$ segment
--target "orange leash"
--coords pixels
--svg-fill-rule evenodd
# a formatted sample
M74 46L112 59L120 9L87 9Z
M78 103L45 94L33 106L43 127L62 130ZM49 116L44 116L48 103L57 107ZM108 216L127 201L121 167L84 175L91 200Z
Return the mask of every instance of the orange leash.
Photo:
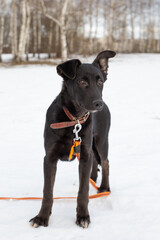
M71 148L71 149L69 156L69 160L70 158L71 160L74 153L79 161L80 161L80 149L81 141L77 140L75 140ZM44 198L38 197L28 197L18 198L12 197L14 198L10 197L0 197L0 200L41 200ZM111 193L109 191L107 192L103 192L92 195L89 196L89 199L93 199L102 197L107 196ZM57 197L53 198L54 200L65 199L77 199L77 197ZM99 189L99 188L94 181L90 178L89 181L93 187L97 190Z
M44 198L38 197L30 197L18 198L12 197L14 198L10 197L0 197L0 200L41 200ZM89 196L89 199L93 199L102 197L107 196L111 193L109 192L104 192L100 193L92 195ZM62 200L60 199L68 200L77 199L77 197L56 197L52 199L57 200Z

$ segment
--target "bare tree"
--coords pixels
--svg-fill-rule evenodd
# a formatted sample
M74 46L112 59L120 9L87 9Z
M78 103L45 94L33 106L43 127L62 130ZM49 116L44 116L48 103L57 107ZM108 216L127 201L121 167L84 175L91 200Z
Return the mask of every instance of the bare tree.
M124 52L128 52L128 38L127 23L127 19L128 7L126 4L123 8L123 29L122 33L123 31L122 44L122 51Z
M82 10L81 13L81 19L82 17L81 26L81 38L79 38L79 53L84 55L88 52L85 50L87 50L85 38L86 32L86 25L85 27L86 19L86 2L87 1L83 0L80 2Z
M40 0L41 2L42 9L45 16L54 22L60 27L60 31L61 35L60 34L61 40L61 55L62 61L65 61L67 58L67 47L66 30L66 24L67 8L68 4L70 0L64 0L64 1L61 12L59 19L59 20L55 18L49 14L47 13L45 5L43 0Z
M95 26L94 41L94 52L95 52L97 48L97 43L96 45L97 41L98 28L98 24L99 10L99 0L96 0L95 5Z
M56 57L60 57L61 56L60 49L60 28L58 24L56 24L55 29L55 45L56 53Z
M50 21L50 27L49 31L48 44L48 58L51 58L51 51L53 36L53 21Z
M36 8L34 8L32 17L33 21L33 55L34 57L37 51L37 17L36 12L37 14Z
M16 61L17 59L17 47L18 41L17 36L18 38L17 33L17 13L16 0L12 0L11 9L11 16L10 20L11 32L11 45L12 51L13 61Z
M153 22L152 17L152 0L148 0L149 17L148 26L148 39L147 52L150 52L151 51L152 43L154 32Z
M76 23L74 16L73 1L74 0L70 0L69 3L68 7L70 12L70 13L67 19L67 23L66 30L68 35L69 33L69 40L67 44L68 48L67 46L69 52L72 53L74 52L74 26Z
M92 34L93 26L93 0L89 0L89 53L92 54L93 48L93 38Z
M41 32L42 34L41 25L41 13L39 10L38 17L38 58L40 59L41 45Z
M109 32L107 28L108 26L107 22L108 24L108 13L107 15L108 11L108 7L107 4L108 6L108 1L104 0L103 1L103 6L102 4L103 12L103 47L102 45L103 50L107 48L108 46L108 38Z
M29 59L29 55L28 57L29 52L29 48L30 36L30 23L31 19L30 6L30 0L27 0L26 5L26 30L25 34L26 42L26 47L25 45L26 49L25 48L26 52L26 58L28 62Z
M1 12L0 21L0 63L2 60L2 56L3 48L3 44L4 30L4 17L5 5L4 0L1 0L0 2L1 6L0 4L1 8Z
M114 6L115 2L114 1L116 0L110 0L110 5L109 10L110 8L109 19L109 44L108 44L110 49L114 48L113 47L113 24L114 10Z
M160 15L157 22L157 26L159 30L158 29L157 38L157 51L155 51L160 53ZM160 3L158 0L157 7L159 13L160 11Z
M143 29L144 21L143 23L144 18L143 13L143 0L140 0L139 3L139 9L140 7L139 12L140 12L139 16L140 14L139 21L139 29L140 27L139 34L139 39L140 37L139 44L139 50L143 52L144 51L144 47L145 47L143 36L144 38L143 33L144 30Z
M22 19L20 33L19 40L18 53L17 58L17 62L20 62L24 60L25 50L26 52L26 47L28 48L30 47L26 45L29 45L29 38L30 22L30 0L22 0Z
M131 47L130 45L130 51L133 51L134 49L135 34L134 30L135 32L134 19L135 15L133 7L135 7L133 5L133 3L134 5L133 0L131 0L129 1L130 13L130 19L131 33L131 41L130 39L131 45L130 43Z
M20 33L19 42L18 52L17 61L20 62L23 60L25 51L25 44L26 28L26 1L28 0L22 0L22 20Z
M64 62L67 58L67 55L71 53L90 54L107 49L113 49L119 52L160 52L160 19L159 14L160 4L160 0L139 0L138 2L134 0L53 0L41 0L37 1L31 0L0 0L0 61L2 61L2 52L12 52L14 61L23 61L26 53L26 59L28 59L30 50L34 56L37 52L39 57L41 52L48 52L48 57L50 57L53 50L57 57L61 57ZM98 37L101 29L101 39ZM11 7L11 11L7 10Z

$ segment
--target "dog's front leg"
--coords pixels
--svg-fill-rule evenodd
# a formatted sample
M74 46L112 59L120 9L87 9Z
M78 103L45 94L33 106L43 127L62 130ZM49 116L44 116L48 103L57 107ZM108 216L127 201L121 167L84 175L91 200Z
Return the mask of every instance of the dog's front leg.
M87 228L90 222L90 218L88 209L89 195L89 181L91 170L92 161L91 152L87 151L83 145L82 147L81 156L79 166L79 189L77 201L77 217L76 224L84 228Z
M48 226L49 216L50 216L53 203L53 190L55 179L56 172L57 166L57 160L54 160L47 157L45 157L44 160L44 186L43 195L42 206L38 215L32 219L30 221L33 227L46 226L44 227Z

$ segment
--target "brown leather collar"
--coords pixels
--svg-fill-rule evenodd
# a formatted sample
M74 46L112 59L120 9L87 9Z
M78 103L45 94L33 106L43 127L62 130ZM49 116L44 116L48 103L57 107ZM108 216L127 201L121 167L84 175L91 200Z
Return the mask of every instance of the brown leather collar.
M67 122L53 123L49 126L53 129L59 129L73 126L78 123L83 124L88 118L90 114L88 111L83 117L77 118L72 115L66 107L63 107L63 109L65 113L71 121L69 122Z

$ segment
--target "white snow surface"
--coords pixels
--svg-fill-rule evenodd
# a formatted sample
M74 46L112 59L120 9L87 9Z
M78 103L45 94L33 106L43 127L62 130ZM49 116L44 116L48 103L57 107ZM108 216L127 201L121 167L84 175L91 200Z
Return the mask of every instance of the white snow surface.
M76 200L55 200L48 228L40 227L36 229L31 227L28 221L38 213L41 205L41 200L24 201L4 200L0 202L0 240L18 240L22 239L29 240L35 239L42 240L58 239L73 240L105 239L112 240L160 240L160 234L160 118L160 54L140 54L126 55L118 54L115 58L110 60L108 79L104 86L103 97L111 110L112 120L109 138L110 182L112 192L110 196L98 199L90 200L89 207L91 223L88 229L82 229L75 224L76 216ZM0 68L0 193L0 197L42 197L43 185L43 158L44 154L43 143L43 133L46 110L61 89L62 79L57 75L55 66L39 65L26 66ZM78 161L68 163L59 161L54 192L54 196L76 196L78 189ZM95 190L90 185L90 194L95 194ZM100 185L100 176L97 184Z

